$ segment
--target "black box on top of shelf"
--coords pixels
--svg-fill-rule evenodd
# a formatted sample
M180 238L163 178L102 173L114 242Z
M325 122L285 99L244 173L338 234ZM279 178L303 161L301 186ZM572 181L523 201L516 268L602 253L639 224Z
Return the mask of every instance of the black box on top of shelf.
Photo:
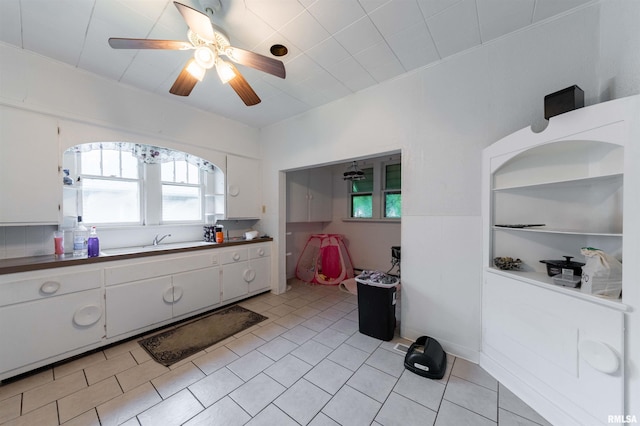
M580 108L584 107L584 91L576 85L572 86L545 96L544 99L544 116L547 120L552 117Z

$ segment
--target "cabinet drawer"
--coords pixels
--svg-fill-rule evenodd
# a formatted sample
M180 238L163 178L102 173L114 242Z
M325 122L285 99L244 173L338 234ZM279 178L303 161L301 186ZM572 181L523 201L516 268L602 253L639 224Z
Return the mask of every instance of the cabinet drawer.
M183 255L177 256L173 255L156 257L151 261L127 260L116 266L105 268L105 285L112 285L164 276L185 272L192 270L201 269L218 265L218 253L204 253L206 254L188 255Z
M248 251L245 247L241 249L235 249L222 252L220 255L221 264L228 264L240 262L248 260Z
M256 244L256 245L249 248L249 258L252 259L256 259L270 256L270 244Z
M5 275L0 277L0 306L4 306L12 304L87 290L101 287L102 283L102 277L101 270L97 269L79 271L74 268L74 272L64 273L63 268L40 271Z

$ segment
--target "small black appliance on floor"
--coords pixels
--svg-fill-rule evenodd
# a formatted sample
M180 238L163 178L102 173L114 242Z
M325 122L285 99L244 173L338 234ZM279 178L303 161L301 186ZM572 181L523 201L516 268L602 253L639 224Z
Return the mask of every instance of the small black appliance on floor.
M433 379L441 379L445 374L447 362L446 359L446 354L437 340L427 336L421 336L411 345L405 357L404 364L407 369L419 375Z

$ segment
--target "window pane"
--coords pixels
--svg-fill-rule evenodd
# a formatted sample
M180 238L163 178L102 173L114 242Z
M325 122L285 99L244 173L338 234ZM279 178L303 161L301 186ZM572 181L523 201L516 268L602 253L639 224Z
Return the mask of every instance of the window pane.
M188 182L187 173L187 165L186 161L175 161L175 182L180 183L186 183Z
M140 223L140 218L139 189L138 182L85 178L82 183L83 215L83 221L90 223Z
M401 193L385 193L385 217L390 218L401 218Z
M100 157L101 151L99 150L91 150L93 151L81 152L81 173L84 174L95 175L99 176L102 174L101 170L100 161L101 155Z
M188 179L188 183L193 184L199 184L200 180L199 178L200 176L200 172L199 168L195 165L193 164L187 163Z
M363 180L353 181L352 184L352 191L350 191L354 193L361 192L373 192L373 168L367 168L365 169L361 169L364 173L365 178Z
M174 163L173 161L169 161L167 162L161 163L161 180L167 182L175 182L174 177Z
M385 184L384 189L401 189L401 164L393 164L385 166Z
M371 218L373 212L372 203L373 195L352 195L352 217Z
M162 184L162 199L163 221L180 221L201 220L201 211L200 192L198 187L192 187Z
M122 158L122 178L139 179L138 166L138 159L134 157L134 155L129 151L123 150L121 158Z
M103 171L102 175L108 177L120 177L120 155L119 151L115 150L102 150L102 167Z

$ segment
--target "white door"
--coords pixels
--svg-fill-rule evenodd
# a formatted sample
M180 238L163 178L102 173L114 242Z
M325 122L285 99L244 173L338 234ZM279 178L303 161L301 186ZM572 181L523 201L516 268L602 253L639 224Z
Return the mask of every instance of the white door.
M8 223L57 224L62 194L62 181L58 170L59 164L57 121L50 117L6 107L0 105L0 223Z
M173 293L171 276L156 278L107 287L106 292L107 337L112 337L170 319L172 315Z
M260 213L261 200L260 193L260 164L258 160L227 155L227 182L226 201L227 219L236 218L260 218Z
M248 294L248 284L244 277L245 272L248 267L248 262L245 261L232 264L227 264L223 265L222 290L222 300L225 301Z
M213 306L219 303L221 298L220 279L220 267L212 267L179 274L173 276L173 293L174 297L173 312L174 317L201 309Z
M3 343L0 343L0 372L4 372L61 354L68 351L95 343L100 341L104 333L104 319L102 303L102 290L97 289L18 304L0 308L0 324Z

